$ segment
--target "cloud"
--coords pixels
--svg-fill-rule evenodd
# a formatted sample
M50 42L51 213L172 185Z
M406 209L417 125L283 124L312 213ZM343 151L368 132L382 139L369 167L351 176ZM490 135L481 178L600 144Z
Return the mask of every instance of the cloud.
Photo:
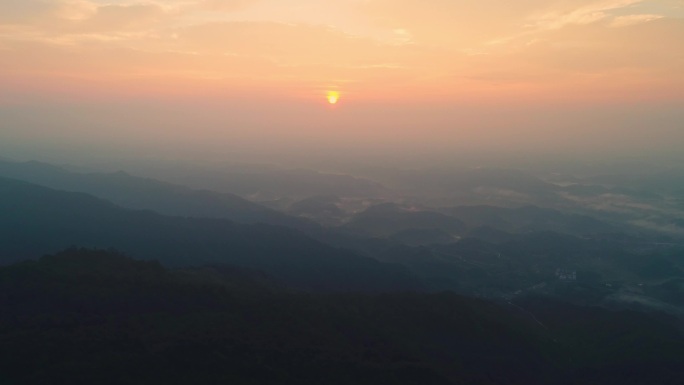
M247 8L256 3L260 0L204 0L197 3L193 5L197 8L210 11L219 11L223 12L230 11L230 12L239 10Z
M406 0L399 3L392 0L369 0L361 3L358 8L360 13L370 18L376 25L391 29L401 29L411 34L413 42L426 45L435 45L465 52L487 53L505 46L509 43L517 43L521 41L530 41L547 32L573 26L600 23L605 27L620 26L654 20L672 14L677 14L677 6L666 0L520 0L515 2L500 0L463 1L435 0L429 2L429 6L423 0ZM650 9L660 12L643 12Z
M142 30L151 28L165 16L165 11L161 6L153 4L135 4L131 5L106 5L97 7L91 15L80 20L75 21L69 26L72 32L118 32L134 30Z
M595 1L588 4L582 5L577 4L572 7L560 7L547 12L534 14L528 18L528 25L536 30L558 29L569 25L578 24L591 24L611 17L610 12L617 10L627 8L643 1L641 0L607 0L602 1Z
M399 3L392 0L370 0L359 4L358 9L360 13L370 18L376 25L385 27L392 30L403 29L412 35L415 42L422 44L448 46L456 48L466 48L476 46L486 41L517 31L521 19L534 4L544 4L539 0L524 0L504 2L499 0L465 1L433 0L427 5L425 1L415 0L406 0Z
M372 65L401 60L402 52L400 48L387 44L383 44L368 38L350 35L329 27L303 24L290 24L274 22L218 22L191 26L177 31L178 40L183 48L191 51L231 55L260 57L267 58L283 66L311 65L324 64L334 66L349 66Z
M665 16L660 15L648 14L640 14L636 15L620 16L614 18L610 25L613 27L621 27L648 22L655 20L661 19Z
M167 20L171 14L166 8L152 2L125 4L99 4L94 2L82 0L66 0L50 2L48 6L43 3L32 0L27 1L36 3L24 17L11 24L22 27L23 31L31 31L34 36L38 36L42 40L57 40L62 39L67 35L75 37L80 34L109 33L114 35L126 33L132 31L149 30L158 26L161 21Z
M628 68L670 70L674 64L681 64L682 56L681 52L684 47L684 20L668 19L659 18L647 23L634 23L622 24L620 28L611 28L607 25L579 25L562 29L545 34L544 39L530 46L526 54L531 58L535 58L555 67L585 71L604 71Z
M55 12L58 8L58 4L53 2L37 0L27 0L13 1L0 1L0 24L23 24L32 22L41 17Z
M312 13L310 22L284 22L272 8L261 20L258 13L275 4L273 0L189 0L167 1L135 0L105 4L91 0L24 0L11 7L0 0L0 47L5 58L2 69L9 74L38 73L68 75L88 74L135 78L164 76L182 79L221 79L246 85L287 84L293 87L319 87L323 84L342 84L373 95L445 98L460 95L471 97L494 95L519 98L527 94L585 97L666 94L675 97L684 82L684 19L664 16L673 4L661 1L613 0L520 0L515 2L499 0L461 1L443 0L386 0L348 1L356 9L340 26L320 24ZM247 13L258 20L245 19Z

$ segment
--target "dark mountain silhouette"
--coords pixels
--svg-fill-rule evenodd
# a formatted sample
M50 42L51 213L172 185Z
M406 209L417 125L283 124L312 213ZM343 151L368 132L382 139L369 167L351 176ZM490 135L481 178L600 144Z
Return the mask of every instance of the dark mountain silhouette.
M112 202L123 207L142 210L152 210L167 215L212 218L223 218L242 223L264 223L292 227L308 231L317 229L317 225L307 220L290 216L269 208L264 207L230 193L220 193L207 190L197 190L182 186L147 178L137 177L121 171L113 173L75 173L53 165L36 162L0 162L0 176L22 180L60 190L86 193Z
M462 294L488 298L508 299L533 294L542 294L578 303L633 309L655 309L679 316L684 316L678 301L672 299L684 293L678 285L671 285L665 290L662 283L684 278L684 265L681 258L683 248L681 244L663 243L648 236L643 237L608 234L594 237L581 237L549 231L514 234L485 227L476 229L457 241L447 243L433 242L416 246L406 242L400 245L380 238L376 243L365 245L368 253L378 260L404 265L421 278L429 290L453 290Z
M237 271L223 278L224 284L199 279L188 282L185 270L167 271L159 263L135 261L112 252L72 249L38 260L0 268L0 338L0 380L4 383L38 384L53 383L91 384L152 383L177 384L198 383L321 384L321 380L333 384L471 384L478 385L595 384L620 385L679 384L684 373L684 335L674 320L661 315L578 306L537 298L501 305L448 293L432 294L393 293L385 294L306 295L256 290L254 274Z
M82 193L63 192L15 180L0 178L0 260L4 263L38 256L71 245L95 247L113 247L137 257L151 257L170 265L195 265L207 263L229 263L244 267L260 269L287 283L300 288L327 290L381 290L417 288L419 284L401 267L380 263L372 259L359 256L349 251L335 248L314 240L293 229L260 224L246 225L218 219L169 217L149 211L136 211L121 208L113 204Z

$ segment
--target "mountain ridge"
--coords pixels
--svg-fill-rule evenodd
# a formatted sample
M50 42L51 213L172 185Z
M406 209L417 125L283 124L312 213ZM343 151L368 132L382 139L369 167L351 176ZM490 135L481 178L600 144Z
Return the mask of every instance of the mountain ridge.
M291 284L307 288L326 290L384 290L420 287L420 283L404 268L397 265L384 264L370 258L360 256L348 250L332 247L308 237L298 230L263 224L239 224L222 219L186 218L165 216L151 211L139 211L121 208L112 203L83 193L63 192L16 180L0 178L0 229L0 260L7 263L38 256L73 245L106 248L113 247L134 256L153 257L168 265L196 265L210 263L228 263L250 268L262 269Z

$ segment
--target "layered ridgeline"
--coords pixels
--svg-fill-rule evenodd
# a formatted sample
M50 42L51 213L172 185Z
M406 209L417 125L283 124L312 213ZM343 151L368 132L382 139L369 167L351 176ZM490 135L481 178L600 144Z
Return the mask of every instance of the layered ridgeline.
M241 223L262 223L286 226L308 231L319 228L314 223L303 218L293 217L272 209L253 203L234 194L194 189L153 179L134 176L124 172L104 173L75 173L53 165L37 162L12 162L0 160L0 177L4 177L21 180L60 190L86 193L112 202L126 208L156 211L165 215L227 219Z
M0 268L0 383L25 385L50 383L97 384L142 383L146 384L229 383L282 384L486 384L491 385L580 384L679 384L684 373L684 335L671 319L653 314L579 307L553 301L529 300L504 306L451 294L364 294L306 295L283 292L264 276L245 269L222 270L217 268L167 270L155 262L136 261L111 252L71 249L49 257Z
M261 224L249 225L218 219L171 217L148 211L129 210L86 194L59 191L12 179L0 178L0 261L5 264L21 259L33 258L72 245L119 249L137 258L153 258L169 265L198 265L206 263L226 263L263 270L291 285L301 288L331 290L380 290L415 289L420 286L405 268L359 256L349 251L332 247L312 239L294 229Z
M436 234L444 234L443 241L422 243L447 243L465 236L480 236L492 230L514 234L524 234L541 231L553 231L572 235L587 236L633 230L627 225L617 225L605 222L589 216L562 212L554 209L531 206L512 208L482 205L478 206L461 206L437 209L403 206L392 202L372 206L367 209L352 216L342 228L355 233L378 237L391 237L401 241L404 233L411 231L422 231L427 234L429 230Z
M448 234L459 235L465 232L466 226L463 222L456 218L432 211L407 209L393 203L386 203L370 207L361 213L354 215L349 222L345 224L344 228L350 231L378 237L387 237L399 234L409 230L430 230L441 231Z

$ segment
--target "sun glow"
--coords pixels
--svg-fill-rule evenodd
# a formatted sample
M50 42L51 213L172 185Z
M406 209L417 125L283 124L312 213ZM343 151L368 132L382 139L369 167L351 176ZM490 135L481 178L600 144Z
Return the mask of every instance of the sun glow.
M339 92L335 91L328 91L327 95L327 99L329 104L337 104L337 101L338 103L340 97Z

